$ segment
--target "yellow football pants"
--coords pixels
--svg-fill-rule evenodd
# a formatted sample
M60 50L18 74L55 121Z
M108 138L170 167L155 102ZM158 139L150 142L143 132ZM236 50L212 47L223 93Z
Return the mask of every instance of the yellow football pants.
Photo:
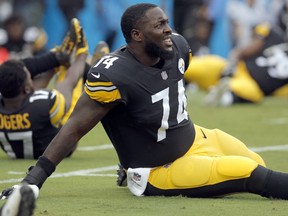
M196 83L200 89L207 91L212 86L216 85L218 82L221 76L222 71L223 71L227 64L227 61L223 58L219 57L215 55L208 55L206 56L194 56L190 61L190 62L189 66L184 75L184 78L186 82L191 83Z
M182 157L169 164L152 169L148 181L151 185L159 189L165 190L172 189L181 189L194 188L211 185L230 180L240 179L249 177L256 167L259 165L265 166L263 159L256 153L248 149L244 143L232 136L218 129L211 130L195 125L196 135L193 145L186 154Z
M189 66L184 75L186 82L190 83L192 82L197 84L200 89L207 91L212 86L217 85L220 78L223 70L227 65L227 61L223 58L213 55L208 55L206 56L196 56L191 59ZM234 94L242 98L255 103L259 102L263 99L264 95L262 91L257 84L252 78L249 74L244 63L240 62L237 66L234 76L231 79L230 84L229 82L230 89ZM275 91L273 95L278 96L288 96L288 84Z

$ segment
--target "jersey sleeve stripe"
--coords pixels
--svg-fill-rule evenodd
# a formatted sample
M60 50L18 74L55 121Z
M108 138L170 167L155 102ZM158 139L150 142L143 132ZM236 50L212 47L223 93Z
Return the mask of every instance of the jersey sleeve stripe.
M101 103L110 103L115 101L121 99L121 95L118 89L117 89L114 85L115 89L111 90L100 89L96 90L94 88L92 92L90 87L89 89L86 84L84 88L84 89L87 94L92 99L96 100Z
M60 124L63 117L65 113L65 99L63 95L57 91L53 90L56 95L54 104L53 105L49 111L50 116L50 120L51 124L55 127L59 127Z
M88 90L93 92L94 91L112 91L116 89L118 89L114 86L107 87L103 86L99 86L95 87L87 86L86 84L87 89L90 89Z

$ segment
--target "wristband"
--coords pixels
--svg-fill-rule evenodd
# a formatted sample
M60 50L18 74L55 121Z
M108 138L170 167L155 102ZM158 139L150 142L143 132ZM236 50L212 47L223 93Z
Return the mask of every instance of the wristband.
M26 176L22 181L22 183L34 184L35 185L40 189L48 177L55 171L56 167L52 162L45 157L44 156L40 156L35 166L30 167L28 172Z
M55 171L56 167L50 160L43 156L40 156L36 164L36 166L40 166L46 173L48 176L48 177Z

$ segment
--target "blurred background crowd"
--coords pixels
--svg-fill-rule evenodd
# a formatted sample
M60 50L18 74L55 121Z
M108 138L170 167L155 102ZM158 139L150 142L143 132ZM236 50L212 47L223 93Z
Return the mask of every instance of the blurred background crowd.
M144 2L139 0L0 0L0 61L8 57L25 57L31 55L40 53L45 50L53 48L56 45L61 43L66 32L71 18L76 17L80 20L84 28L89 44L90 52L101 39L107 42L112 51L125 43L121 33L120 24L120 18L123 11L130 5L139 2ZM194 55L215 54L223 57L227 57L230 50L236 46L244 46L249 43L251 30L253 26L262 22L266 21L279 28L283 31L283 34L287 34L288 12L288 0L178 0L146 0L145 2L155 3L163 8L169 17L171 26L175 32L182 34L188 41L192 49Z

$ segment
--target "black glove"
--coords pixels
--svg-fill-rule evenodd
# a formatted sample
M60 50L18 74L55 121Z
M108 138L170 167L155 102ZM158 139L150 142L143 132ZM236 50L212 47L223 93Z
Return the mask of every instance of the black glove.
M121 164L118 164L117 175L117 185L121 187L122 186L127 186L127 176L126 172L124 168Z

